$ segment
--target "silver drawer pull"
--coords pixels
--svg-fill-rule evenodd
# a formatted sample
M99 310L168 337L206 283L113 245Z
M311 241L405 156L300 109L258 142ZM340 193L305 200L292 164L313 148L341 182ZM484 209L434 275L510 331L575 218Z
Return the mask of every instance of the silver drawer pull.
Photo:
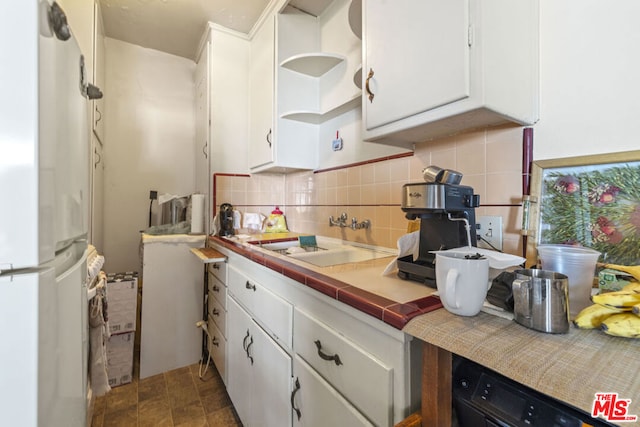
M213 345L217 347L219 346L219 342L217 340L215 336L212 339L212 345Z
M316 345L318 352L319 358L320 356L323 360L330 361L334 361L337 366L342 365L339 355L336 354L331 356L326 354L321 351L322 346L320 340L313 341Z
M253 284L252 284L247 280L245 285L246 289L250 289L251 290L256 291L256 286Z
M220 265L216 263L214 263L213 265L212 263L212 268L216 270L219 270L220 269Z
M213 290L215 292L220 292L220 288L216 285L213 285L212 291Z
M219 311L215 308L213 308L212 313L213 316L218 316L220 315Z

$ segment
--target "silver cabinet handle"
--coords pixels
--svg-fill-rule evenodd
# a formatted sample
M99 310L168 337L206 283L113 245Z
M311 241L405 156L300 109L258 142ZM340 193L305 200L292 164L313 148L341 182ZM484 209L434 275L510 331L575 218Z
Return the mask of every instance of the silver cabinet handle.
M271 137L272 133L272 129L269 129L269 131L267 135L266 136L266 140L270 148L272 146L272 142Z
M212 290L215 292L220 292L220 288L216 285L213 285Z
M215 316L219 316L220 314L218 310L214 308L212 312L212 315Z
M245 286L247 290L248 289L251 290L256 291L256 287L253 283L252 285L247 279Z

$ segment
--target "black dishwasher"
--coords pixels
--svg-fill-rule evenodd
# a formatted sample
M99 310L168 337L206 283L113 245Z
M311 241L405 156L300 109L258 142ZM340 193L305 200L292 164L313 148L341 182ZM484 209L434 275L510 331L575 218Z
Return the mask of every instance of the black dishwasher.
M582 427L590 426L601 427L614 425L601 420L593 418L588 414L577 410L486 368L460 356L454 355L453 359L452 398L454 417L453 425L460 427Z

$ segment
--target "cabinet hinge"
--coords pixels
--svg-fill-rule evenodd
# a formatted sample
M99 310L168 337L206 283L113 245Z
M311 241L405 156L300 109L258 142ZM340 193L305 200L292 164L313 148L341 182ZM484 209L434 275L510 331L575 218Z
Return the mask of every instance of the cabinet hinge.
M469 23L468 30L468 45L470 48L473 44L473 26L470 24Z

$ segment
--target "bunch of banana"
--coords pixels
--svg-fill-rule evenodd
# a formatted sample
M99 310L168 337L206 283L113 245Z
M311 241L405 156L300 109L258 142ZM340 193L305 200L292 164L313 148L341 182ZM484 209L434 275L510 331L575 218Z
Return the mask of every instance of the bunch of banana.
M609 335L633 338L640 338L640 282L631 282L619 291L604 293L592 296L592 301L595 303L585 308L575 317L573 321L576 326L582 329L594 329L599 328Z
M618 313L610 316L602 322L601 328L606 334L614 336L633 338L640 338L640 317L630 312L624 312L622 313Z
M624 312L624 310L616 308L612 308L598 304L592 304L584 309L573 319L573 323L579 328L584 329L593 329L600 328L603 321L612 315L615 314Z
M633 306L640 303L640 293L638 293L633 290L627 290L623 289L619 291L603 293L592 296L592 300L595 304L599 304L611 308L621 309L625 311L631 311Z

